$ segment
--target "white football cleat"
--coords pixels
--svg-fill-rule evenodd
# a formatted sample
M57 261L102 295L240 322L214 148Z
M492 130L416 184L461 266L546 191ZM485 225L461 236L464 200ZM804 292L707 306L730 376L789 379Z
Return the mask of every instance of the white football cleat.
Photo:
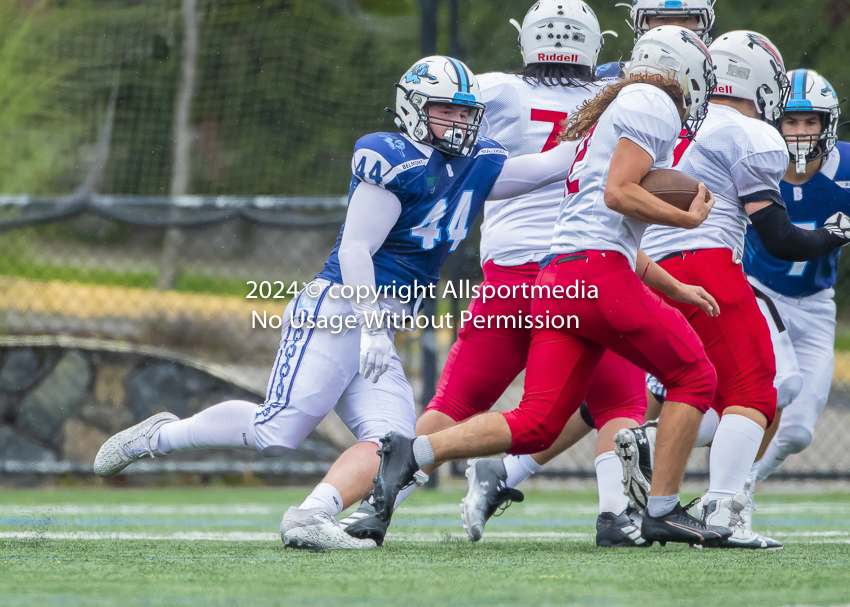
M93 466L94 472L101 477L111 476L118 473L131 463L146 458L164 457L166 454L154 449L151 445L151 437L165 424L180 420L177 416L171 413L164 412L155 415L129 428L114 435L103 444L96 455Z
M747 504L741 513L742 523L746 531L752 532L752 520L753 514L757 507L754 500L754 496L755 480L748 478L744 488L744 493L748 499Z
M378 546L373 539L357 539L347 534L336 519L319 508L309 509L301 509L294 507L290 507L283 517L280 528L281 539L285 547L308 550L312 552L320 552L328 550L354 550L373 549Z
M778 550L784 548L781 543L771 538L757 534L751 530L746 529L742 515L749 502L746 494L739 492L728 498L706 501L703 505L703 521L707 524L727 527L733 531L732 536L718 544L714 547L723 548Z
M776 540L745 529L743 525L738 525L733 530L733 535L715 547L721 548L756 549L775 551L783 549L783 544Z
M747 503L747 499L744 493L737 493L727 498L710 500L702 499L702 519L705 524L709 525L725 527L732 529L741 523L741 518L740 514L744 509Z

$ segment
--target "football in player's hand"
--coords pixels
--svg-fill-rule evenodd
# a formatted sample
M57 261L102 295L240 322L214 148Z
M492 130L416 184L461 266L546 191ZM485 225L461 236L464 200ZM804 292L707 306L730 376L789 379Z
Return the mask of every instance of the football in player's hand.
M667 203L683 211L688 211L699 190L699 181L690 175L671 169L658 169L649 172L640 183L641 187ZM708 193L705 200L708 201Z

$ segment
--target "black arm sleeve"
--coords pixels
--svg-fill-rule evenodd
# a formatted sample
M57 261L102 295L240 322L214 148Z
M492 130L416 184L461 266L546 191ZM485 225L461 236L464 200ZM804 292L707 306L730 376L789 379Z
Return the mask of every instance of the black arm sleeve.
M777 258L784 261L810 261L825 255L847 242L824 228L813 230L805 230L793 225L785 208L774 203L754 213L749 217L754 229L761 239L768 253Z

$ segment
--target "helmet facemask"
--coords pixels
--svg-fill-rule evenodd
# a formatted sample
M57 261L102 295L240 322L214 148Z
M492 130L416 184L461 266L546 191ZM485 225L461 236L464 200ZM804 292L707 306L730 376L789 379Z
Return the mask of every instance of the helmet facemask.
M460 94L455 95L455 98L433 97L415 90L407 90L400 84L396 84L410 105L417 113L417 121L411 132L404 125L408 116L400 117L397 123L412 139L450 156L469 157L476 143L485 108L484 104L472 100L466 101L457 99ZM469 110L466 122L431 116L428 112L428 104L443 104L459 106ZM448 127L442 138L435 137L432 127Z
M809 134L799 134L787 135L781 132L781 120L779 125L782 136L786 143L791 159L795 163L797 174L804 174L806 170L806 164L825 156L834 148L837 138L835 132L839 114L838 107L829 112L818 111L814 112L820 118L821 126L820 132Z
M635 2L627 4L621 3L614 5L629 8L631 12L631 21L630 25L633 29L635 37L635 42L652 28L648 24L648 19L652 17L696 17L699 23L698 27L692 30L708 46L712 41L710 31L714 24L715 16L713 6L713 2L704 7L694 8L683 6L680 1L676 7L667 7L665 3L653 1L651 7L647 6L642 7ZM644 2L640 4L648 4Z

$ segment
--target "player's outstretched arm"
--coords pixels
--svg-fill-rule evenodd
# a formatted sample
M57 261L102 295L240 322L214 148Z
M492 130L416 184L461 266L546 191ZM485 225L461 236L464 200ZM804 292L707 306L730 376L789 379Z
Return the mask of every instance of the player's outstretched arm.
M675 301L692 304L698 307L710 317L717 317L720 313L719 307L715 299L702 287L681 283L648 257L643 251L639 249L636 265L636 272L645 284L663 293Z
M620 138L612 156L604 197L605 204L609 208L626 216L647 223L690 229L698 227L707 217L715 202L712 194L701 183L699 191L688 211L682 211L663 201L642 188L639 184L652 168L654 162L651 156L640 146L627 138ZM707 202L705 194L709 194Z
M752 223L754 229L762 241L768 253L777 258L786 261L810 261L827 254L833 250L850 242L850 231L847 217L839 213L829 219L824 227L814 230L808 230L797 227L792 223L785 207L770 200L746 203L745 209Z
M517 197L559 181L565 181L576 156L577 142L565 142L546 152L519 156L508 158L505 162L502 170L489 195L488 200L508 199Z
M383 243L401 214L401 203L393 193L368 183L359 183L350 199L343 233L338 255L343 284L353 286L356 294L360 286L368 287L368 293L374 293L376 284L372 257ZM394 353L394 346L387 328L382 326L370 326L369 319L380 318L380 305L368 299L359 301L355 298L350 302L361 326L360 373L374 382L387 370Z

